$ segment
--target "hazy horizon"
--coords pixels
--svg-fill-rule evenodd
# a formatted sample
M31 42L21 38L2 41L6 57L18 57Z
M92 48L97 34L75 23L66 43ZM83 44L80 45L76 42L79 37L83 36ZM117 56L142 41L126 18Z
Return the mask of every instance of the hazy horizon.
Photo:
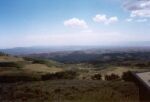
M90 49L93 48L97 49L102 48L146 48L144 47L150 48L150 45L148 44L144 44L140 43L142 44L131 43L133 44L129 43L131 44L127 44L113 45L49 45L51 46L47 45L42 45L28 46L21 46L7 47L0 47L0 50L5 49L39 49L52 48L56 48L60 49L65 48L73 48L71 49L80 48L78 49L82 48L84 49L85 48L89 49L90 47Z
M150 0L90 0L70 0L72 1L64 0L1 0L0 3L0 49L5 48L23 47L40 46L148 46L150 43Z

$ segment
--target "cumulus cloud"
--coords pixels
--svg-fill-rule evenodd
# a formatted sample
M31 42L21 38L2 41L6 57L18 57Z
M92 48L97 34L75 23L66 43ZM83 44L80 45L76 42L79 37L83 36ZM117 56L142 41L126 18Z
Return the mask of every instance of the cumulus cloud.
M76 28L88 28L88 26L86 22L84 20L76 18L71 18L71 19L64 21L64 25L69 27Z
M131 12L130 17L143 17L150 18L150 0L132 0L128 1L130 0L125 0L125 2L124 7Z
M107 25L113 23L117 22L118 20L119 19L115 16L111 17L107 17L104 13L103 15L97 14L93 19L93 21L100 23L103 23Z

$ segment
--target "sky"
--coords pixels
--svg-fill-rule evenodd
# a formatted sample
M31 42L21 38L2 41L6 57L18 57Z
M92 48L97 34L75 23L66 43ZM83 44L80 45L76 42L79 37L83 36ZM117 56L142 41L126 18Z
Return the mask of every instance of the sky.
M125 44L130 45L131 43L138 44L149 44L150 40L150 0L0 0L0 48L24 47L33 46L70 46L79 45L83 46L87 45L94 46L104 46L123 45Z

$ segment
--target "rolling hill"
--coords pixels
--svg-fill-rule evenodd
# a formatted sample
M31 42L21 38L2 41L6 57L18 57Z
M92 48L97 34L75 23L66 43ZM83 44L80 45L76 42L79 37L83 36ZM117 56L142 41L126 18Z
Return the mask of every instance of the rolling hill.
M22 56L16 56L0 53L0 100L7 102L13 101L16 102L20 102L24 101L29 102L39 102L43 101L48 102L56 102L54 101L66 102L122 102L123 99L126 102L139 102L139 98L138 87L132 82L125 81L122 77L125 72L132 71L145 71L149 70L150 63L149 56L149 52L125 52L119 53L121 52L109 53L94 53L90 51L85 52L83 51L64 51L60 52L41 54L30 54L26 56L20 57ZM52 56L57 59L48 58ZM108 76L111 79L107 79Z

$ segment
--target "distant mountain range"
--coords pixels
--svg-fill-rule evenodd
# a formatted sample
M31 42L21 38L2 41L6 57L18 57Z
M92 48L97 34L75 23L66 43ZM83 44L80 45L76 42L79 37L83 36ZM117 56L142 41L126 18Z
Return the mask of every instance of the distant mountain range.
M90 54L88 53L94 54L92 53L97 54L107 53L120 52L138 52L136 51L144 52L148 52L150 51L150 47L146 46L138 47L128 46L124 47L120 46L57 46L45 47L41 46L43 47L19 47L7 49L0 49L0 52L2 52L13 55L25 55L34 54L49 53L55 53L55 54L57 53L61 54L66 53L70 53L75 51L79 53L79 52L82 53L86 53Z
M116 61L114 62L124 61L131 59L138 60L136 59L143 60L150 60L150 47L112 47L107 47L89 46L62 46L60 47L27 47L7 49L1 49L0 52L1 52L14 55L25 57L37 58L44 59L48 59L64 63L79 63L90 62L94 63L98 61L100 64L100 62L102 63L107 62L105 63Z
M7 49L0 49L0 51L8 54L17 55L31 54L35 53L33 54L42 53L48 53L60 51L73 51L84 50L96 48L98 47L90 46L61 46L53 47L55 46L49 47L45 47L41 46L43 47L19 47Z

